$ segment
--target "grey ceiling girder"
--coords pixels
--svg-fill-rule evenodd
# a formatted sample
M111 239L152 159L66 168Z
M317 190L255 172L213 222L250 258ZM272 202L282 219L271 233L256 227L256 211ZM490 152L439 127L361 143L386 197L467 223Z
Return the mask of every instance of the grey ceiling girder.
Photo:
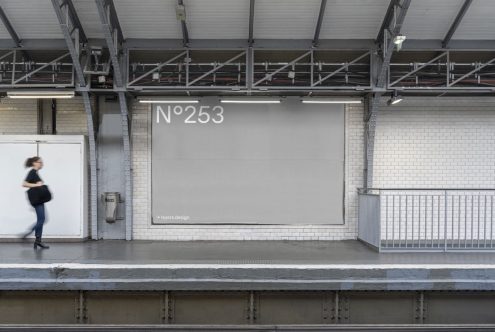
M184 19L181 22L181 26L183 38L183 46L188 48L190 40L189 39L189 35L187 25ZM183 0L178 0L178 5L184 6Z
M334 39L320 39L318 48L324 50L353 50L366 51L375 48L375 39L358 39L354 40ZM143 39L127 38L125 44L127 49L170 50L177 50L182 49L182 39ZM234 39L230 40L222 39L195 39L190 41L190 49L226 50L244 49L249 46L246 39ZM272 39L256 39L254 48L272 50L297 50L310 49L311 45L312 39L298 39L294 40ZM495 51L495 39L491 40L464 40L453 39L449 44L449 51ZM56 38L54 39L22 39L22 50L62 50L68 48L63 38ZM407 39L400 51L444 51L441 45L442 39L421 40L414 39ZM0 39L0 49L5 50L11 50L15 48L10 38L5 39ZM100 38L90 38L91 45L107 47L104 39Z
M376 40L379 44L383 39L384 34L384 30L388 28L393 18L395 9L399 1L400 0L391 0L388 7L385 15L378 33Z
M448 87L450 87L456 84L464 79L469 76L475 73L480 70L489 65L491 65L495 62L495 58L492 59L476 68L467 73L463 75L459 78L453 81L448 83Z
M404 75L397 79L393 82L389 83L389 87L394 85L413 74L417 72L436 61L437 60L447 55L448 54L447 50L446 52L443 52L437 56L420 66Z
M31 76L37 72L40 71L45 68L68 56L70 55L70 53L66 53L62 55L43 65L39 67L34 70L27 73L21 77L15 80L14 80L13 84L16 84L21 81Z
M321 0L321 4L320 8L317 22L315 30L314 37L312 41L313 47L319 46L318 45L319 41L319 37L323 20L327 2L327 0Z
M64 0L62 5L67 5L68 7L68 13L73 26L73 27L78 29L79 35L79 39L82 43L87 44L88 40L78 16L74 6L72 2L72 0Z
M253 87L263 82L268 79L269 79L286 68L293 65L294 64L306 57L311 55L312 51L311 49L310 51L306 52L300 56L281 67L274 71L270 73L266 74L266 76L258 81L253 83Z
M122 88L124 84L121 66L118 58L119 50L118 45L115 44L114 39L113 33L116 29L118 32L118 28L113 25L111 18L111 8L110 3L114 3L112 1L104 0L95 0L100 18L107 47L108 47L109 52L114 71L113 79L117 87Z
M121 44L124 40L124 38L123 34L117 14L113 0L106 0L105 2L105 6L108 6L109 10L108 14L109 16L110 22L114 30L115 29L116 30L118 38L118 40Z
M411 0L404 0L396 4L393 13L389 18L384 30L386 29L390 31L390 37L385 39L385 34L382 35L383 41L377 40L377 42L381 44L383 48L382 63L379 69L376 81L376 87L381 88L385 87L387 72L393 52L395 45L393 42L394 37L400 34L401 28L410 5ZM393 22L394 26L390 27Z
M189 86L191 86L198 81L217 71L221 68L222 68L226 65L229 64L240 57L246 54L246 52L244 51L232 57L225 62L217 66L216 67L200 76L187 84Z
M320 79L316 82L312 83L312 87L313 86L317 85L328 79L332 77L343 70L350 65L351 65L359 61L365 57L370 55L370 51L369 51L364 54L361 55L354 59L350 62L346 63L340 67L336 70L331 73Z
M80 63L80 55L78 51L78 45L76 45L72 39L71 33L69 29L69 23L66 18L72 19L70 14L65 16L59 1L60 0L52 0L52 4L59 23L60 27L73 62L73 66L80 86L85 88L86 84L82 69ZM68 11L70 12L70 8L67 2L65 2Z
M156 67L143 74L136 78L132 81L128 83L128 87L129 86L135 83L145 77L159 70L163 67L172 62L178 59L187 55L187 52L185 51L183 52L182 52L176 56L171 58L160 64Z
M91 238L98 239L98 233L97 229L98 225L97 188L98 188L96 142L95 123L90 97L88 91L82 91L83 102L86 115L86 120L88 131L89 153L90 178L89 185L89 191L90 195L89 204L89 220L91 224ZM68 48L80 87L85 88L86 82L80 61L77 42L79 41L77 37L86 36L80 31L74 42L72 38L68 20L72 20L72 25L77 27L77 23L73 21L77 15L73 7L74 13L70 14L72 4L70 0L66 0L61 6L59 0L52 0L52 5L56 14L61 30ZM65 5L68 15L64 15L62 8Z
M22 41L17 34L11 23L5 13L2 7L0 5L0 17L12 40L15 43L16 47L22 47L21 43ZM21 50L21 52L24 58L30 62L31 58L27 52L23 50Z
M4 11L2 7L0 5L0 18L2 21L9 34L16 45L18 47L22 46L21 45L21 40L14 29Z
M123 157L125 192L125 236L126 240L132 240L132 211L133 209L132 204L133 200L132 195L132 181L131 158L130 126L129 115L125 93L126 89L124 83L123 69L119 60L119 42L114 39L113 30L122 31L115 24L119 23L112 22L111 15L113 4L112 0L95 0L107 48L108 48L113 69L113 78L118 96L120 109L123 147Z
M380 89L385 88L386 79L389 68L390 62L395 46L393 42L394 37L399 34L406 15L410 5L410 0L391 0L375 43L382 48L382 60L379 66L375 86ZM379 104L382 93L378 92L369 95L367 106L365 121L365 161L364 184L366 188L373 187L374 143L375 139L376 125L379 108ZM387 34L384 33L387 29Z
M254 16L255 0L250 0L250 4L249 23L249 31L248 44L251 48L254 42Z
M442 42L442 47L445 48L447 47L451 39L461 22L464 16L472 3L472 0L465 0L462 6L453 22L448 31L445 37Z

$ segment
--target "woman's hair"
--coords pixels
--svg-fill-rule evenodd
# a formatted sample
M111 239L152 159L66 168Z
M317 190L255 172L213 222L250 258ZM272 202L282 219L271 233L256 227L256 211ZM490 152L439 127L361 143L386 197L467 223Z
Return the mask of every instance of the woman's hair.
M41 157L35 156L34 157L28 158L25 162L25 167L28 168L33 166L33 163L41 159L39 158Z

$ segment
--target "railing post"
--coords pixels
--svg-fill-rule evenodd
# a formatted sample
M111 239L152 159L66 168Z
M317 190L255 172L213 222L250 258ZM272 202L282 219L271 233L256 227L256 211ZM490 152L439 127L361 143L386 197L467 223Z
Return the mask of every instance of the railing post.
M447 216L448 210L447 203L448 201L447 192L448 191L444 190L444 251L447 251Z

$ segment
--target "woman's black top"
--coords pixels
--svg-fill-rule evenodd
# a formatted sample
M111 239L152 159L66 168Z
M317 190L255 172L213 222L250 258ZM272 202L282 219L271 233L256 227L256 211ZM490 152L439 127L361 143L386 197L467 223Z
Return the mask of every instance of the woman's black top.
M51 193L46 185L42 185L42 186L30 188L27 192L28 198L32 206L34 206L48 202L52 199ZM35 169L31 169L26 177L25 181L29 183L36 183L42 181Z
M35 184L36 183L42 181L37 172L35 169L31 169L28 174L25 180L26 182Z

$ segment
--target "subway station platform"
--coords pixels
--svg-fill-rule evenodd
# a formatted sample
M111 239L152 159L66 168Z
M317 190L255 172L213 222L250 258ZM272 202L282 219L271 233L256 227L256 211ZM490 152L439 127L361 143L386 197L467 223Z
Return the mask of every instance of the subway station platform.
M102 240L77 243L52 243L49 250L33 250L31 243L0 243L0 290L124 290L144 291L153 290L193 290L197 291L232 290L238 291L247 290L358 290L384 291L443 290L459 291L466 290L495 290L495 253L378 253L357 241L207 241L185 242L121 241Z

